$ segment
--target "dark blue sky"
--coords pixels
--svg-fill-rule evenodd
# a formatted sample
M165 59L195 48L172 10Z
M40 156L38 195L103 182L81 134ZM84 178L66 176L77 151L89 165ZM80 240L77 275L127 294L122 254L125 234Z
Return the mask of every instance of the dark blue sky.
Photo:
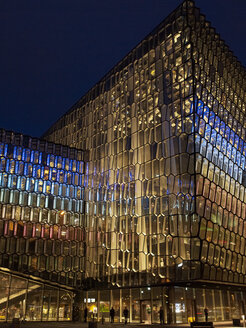
M113 66L173 10L183 1L177 0L0 0L0 42L1 46L0 59L0 127L17 131L35 136L40 136L59 117L63 114ZM197 0L196 4L211 22L245 67L246 65L246 0Z

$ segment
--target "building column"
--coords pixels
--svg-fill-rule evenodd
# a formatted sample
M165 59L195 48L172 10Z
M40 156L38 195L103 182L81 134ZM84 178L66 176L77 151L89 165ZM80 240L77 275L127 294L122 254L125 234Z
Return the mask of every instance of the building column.
M43 321L43 306L44 292L44 287L45 289L44 285L45 287L44 283L42 286L41 299L41 321Z
M151 300L151 325L153 322L153 290L152 287L150 291L151 298L150 302Z
M97 290L97 316L96 321L99 322L99 318L100 304L100 292L101 291Z
M225 320L224 313L223 303L222 292L223 291L219 290L220 304L222 317L223 322Z
M229 319L233 318L232 317L231 306L230 293L228 289L227 294L228 302L229 310L229 314L230 318Z
M217 322L217 316L215 304L214 290L212 290L212 300L214 315L215 315L215 319Z
M129 294L130 302L129 317L129 322L132 322L132 296L131 289L130 287Z
M60 296L60 288L58 288L57 299L57 321L59 321L59 310ZM72 313L72 318L73 316L73 312ZM74 310L72 307L72 311Z
M120 315L119 322L122 322L122 311L123 313L122 308L122 289L120 289L120 303L119 301L120 305Z
M9 275L9 283L8 292L6 306L6 322L8 319L8 312L9 298L10 294L11 282L12 277L13 276Z

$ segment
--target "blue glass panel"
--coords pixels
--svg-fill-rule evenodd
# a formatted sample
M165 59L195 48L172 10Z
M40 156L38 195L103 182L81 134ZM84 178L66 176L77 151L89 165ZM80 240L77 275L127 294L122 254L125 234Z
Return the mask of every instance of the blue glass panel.
M224 157L224 163L223 170L227 173L228 172L228 168L229 160L225 155Z
M34 189L35 192L38 192L38 180L35 180L35 184Z
M21 189L21 178L22 177L18 176L17 181L17 189Z
M234 142L235 132L231 130L230 133L230 142L233 146Z
M230 128L227 126L226 125L225 132L225 137L227 141L229 141L230 133Z
M61 156L57 156L56 158L57 162L56 166L58 167L56 168L62 168L62 162L63 160Z
M230 143L228 143L227 146L227 154L226 152L227 157L231 158L231 155L232 147Z
M208 143L207 150L206 158L207 158L210 162L212 158L213 149L212 144Z
M214 126L215 118L215 114L212 110L210 113L209 122L209 124L213 127Z
M30 182L29 178L27 178L26 183L26 190L29 190Z
M70 160L69 163L69 170L72 171L73 167L73 160Z
M16 159L17 155L17 148L15 145L13 152L13 158Z
M220 133L224 138L225 132L225 123L222 121L221 120L220 127Z
M5 168L6 172L10 172L9 171L10 164L9 166L10 163L10 161L8 158L6 162L6 167Z
M58 195L61 196L62 196L62 184L60 184L59 187Z
M243 150L243 154L245 157L246 153L246 143L244 143Z
M237 152L235 148L233 146L232 148L231 154L231 158L235 164L236 161L236 154Z
M211 126L207 124L206 123L205 134L205 138L208 142L210 140L211 128Z
M39 157L39 164L43 163L42 162L42 152L40 152Z
M204 106L204 113L203 117L206 123L208 123L209 119L209 108L206 106Z
M241 154L238 150L237 152L237 155L236 162L239 167L241 163Z
M22 161L25 161L25 149L23 149L22 152L22 158L21 156Z
M12 188L13 186L13 181L12 183L13 177L14 176L10 175L8 177L8 181L7 186L8 188Z
M4 156L7 157L7 155L8 145L5 145L4 150Z
M205 123L203 119L200 119L199 130L199 134L202 136L204 136L205 127Z
M45 167L41 166L41 178L45 177L44 176L44 168Z
M212 128L212 132L210 141L213 146L217 145L216 144L216 138L217 134L215 130L213 129Z
M19 161L16 161L15 172L15 174L18 174L19 168Z
M47 165L50 166L50 154L48 154L47 157Z
M66 161L66 159L64 157L62 160L62 169L65 169Z
M0 156L3 156L4 154L4 148L5 148L3 143L0 143Z
M243 173L241 169L238 169L238 180L240 184L242 183L242 179Z
M200 99L198 102L197 111L198 115L201 116L203 112L203 103Z
M239 140L240 140L238 135L236 134L235 133L234 146L237 150L239 146Z
M54 181L51 186L51 194L54 194L54 184L55 186Z
M234 179L237 180L238 174L238 169L237 165L234 165L233 176Z
M195 115L195 131L198 132L199 126L199 116L197 115Z
M68 174L71 174L66 171L64 173L64 183L67 183L68 181Z
M33 177L36 177L37 175L37 166L35 165L33 165L33 172L32 173Z
M244 171L245 165L245 157L243 156L241 156L241 166Z
M217 138L216 147L220 150L221 149L222 137L219 133L217 136Z
M227 154L226 153L227 142L225 138L223 138L222 141L221 149L223 153L223 154Z
M243 141L241 138L239 142L239 147L238 148L241 153L243 149Z
M31 153L30 160L33 164L34 161L34 156L35 152L33 151Z
M231 161L229 161L229 164L228 173L231 177L232 176L233 170L233 162Z
M26 162L24 165L24 175L27 175L28 173L28 165Z
M200 137L197 133L195 136L195 151L199 151L200 147Z
M214 127L217 132L219 132L220 126L220 119L217 115L215 119L215 123Z

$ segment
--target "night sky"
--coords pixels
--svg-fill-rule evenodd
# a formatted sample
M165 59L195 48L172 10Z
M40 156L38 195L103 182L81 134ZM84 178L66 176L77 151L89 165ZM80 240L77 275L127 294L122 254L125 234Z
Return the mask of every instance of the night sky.
M35 136L40 136L110 69L173 10L183 1L177 0L0 0L0 127ZM211 22L244 66L246 66L246 0L197 0L196 4Z

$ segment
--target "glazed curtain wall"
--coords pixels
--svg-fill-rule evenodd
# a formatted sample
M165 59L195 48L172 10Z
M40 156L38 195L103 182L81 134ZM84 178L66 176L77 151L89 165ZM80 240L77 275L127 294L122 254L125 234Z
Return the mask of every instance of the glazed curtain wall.
M86 165L85 198L85 226L87 233L86 277L120 286L151 284L176 280L204 279L244 283L246 270L245 251L246 228L245 223L245 157L246 99L245 70L192 2L186 1L131 52L103 79L48 131L46 137L50 140L85 149L89 158Z
M246 208L245 203L245 187L243 183L243 178L245 166L245 155L246 145L242 138L229 127L223 120L224 112L227 117L228 113L221 105L220 109L222 113L217 115L199 100L197 110L197 127L198 133L196 137L196 147L200 154L197 157L197 197L197 212L202 217L200 228L200 236L203 241L202 244L201 261L205 263L204 274L204 278L213 280L215 279L234 282L244 282L243 276L246 272L245 241L246 226L244 221Z
M73 293L64 289L52 286L50 286L34 281L22 278L6 273L0 272L0 279L1 283L0 288L0 321L12 321L13 318L19 318L20 320L35 321L56 321L58 320L63 321L72 320L72 305Z
M201 240L201 255L200 259L203 264L203 270L202 277L207 280L228 281L238 283L245 283L246 263L245 248L246 228L245 219L246 215L245 168L246 145L245 140L246 130L246 100L245 71L224 43L201 15L196 15L193 20L194 29L192 33L196 100L195 136L196 158L196 175L197 186L196 193L196 210L200 220L199 236Z
M87 258L86 259L86 276L102 282L121 286L145 284L200 277L199 259L200 241L196 238L198 231L198 218L195 214L194 143L194 113L190 111L193 103L193 87L190 30L187 24L187 3L182 6L165 23L163 27L141 43L137 48L133 50L123 64L108 75L107 79L100 82L99 86L85 97L88 101L82 101L56 123L47 139L79 147L88 151L88 163L86 163L85 200Z
M24 142L23 136L4 131L0 145L0 266L8 268L12 270L39 276L46 279L73 286L80 285L85 266L84 257L85 253L84 232L82 228L84 217L84 204L83 200L84 194L83 182L84 178L84 162L76 159L71 150L71 158L55 154L61 146L29 138ZM68 149L64 148L64 154L68 155Z
M88 291L84 297L84 304L88 309L88 316L89 320L93 320L93 312L95 318L99 321L104 318L106 322L110 320L109 311L112 305L115 311L115 322L124 322L123 310L127 307L129 311L128 320L133 323L143 323L147 324L154 323L160 323L159 316L160 307L162 307L164 312L164 323L187 323L194 320L205 321L204 308L208 308L208 315L209 321L230 321L234 318L241 318L245 313L245 291L229 289L209 289L204 287L198 288L172 286L166 287L160 286L158 287L148 287L125 289L119 289L95 291Z

